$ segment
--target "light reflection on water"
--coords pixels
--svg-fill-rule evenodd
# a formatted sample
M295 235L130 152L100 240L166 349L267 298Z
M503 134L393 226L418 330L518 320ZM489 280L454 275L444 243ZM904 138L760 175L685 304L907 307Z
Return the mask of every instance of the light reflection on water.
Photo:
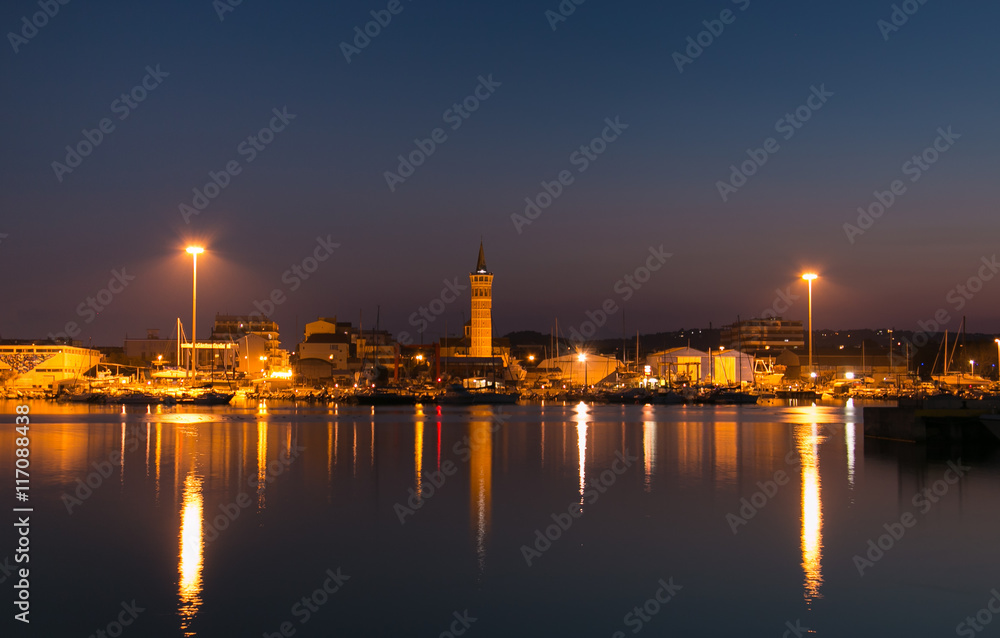
M796 425L795 436L800 459L801 473L801 533L802 565L804 573L804 598L809 605L816 599L821 597L820 589L823 582L822 569L822 543L823 513L818 449L820 436L817 425Z
M924 462L866 454L859 409L824 405L787 408L662 408L658 406L518 406L498 432L489 408L424 411L319 408L297 412L254 406L245 411L154 414L80 411L82 424L58 416L35 432L33 492L54 504L43 529L61 530L48 568L70 581L95 575L95 591L74 589L76 611L46 635L88 632L71 619L102 608L101 589L120 600L145 597L158 609L174 608L173 633L158 627L164 616L149 614L146 635L261 635L288 619L289 604L315 588L315 575L344 561L358 574L301 635L366 635L363 618L391 599L400 612L385 620L382 635L406 633L411 625L432 636L442 613L474 605L485 613L476 635L505 637L515 630L503 622L506 606L515 603L542 620L525 635L612 634L625 611L649 597L648 584L674 574L688 589L657 618L656 634L691 635L719 604L743 618L802 619L807 626L842 627L870 602L880 614L903 618L922 582L947 582L971 597L988 584L998 552L987 532L1000 524L988 504L1000 497L1000 477L981 466L930 515L942 517L917 526L863 581L851 568L851 557L908 505L913 491L941 473ZM518 550L582 496L587 480L609 470L618 450L633 454L637 460L530 569ZM79 508L87 514L67 517L58 496L114 451L126 455L118 475ZM725 518L780 469L793 479L734 537ZM440 471L445 460L459 468L401 527L392 509L414 488L428 487L427 472ZM96 573L89 556L128 548L145 559L142 573L114 565ZM206 546L203 528L246 491L249 505ZM933 605L920 605L911 634L932 622L956 624ZM983 572L954 576L956 552L970 552L969 566L983 564ZM164 570L156 529L170 532L170 569ZM720 635L739 635L742 626L720 618ZM105 522L126 519L143 523L127 533ZM279 461L299 444L306 450L285 469ZM573 621L555 613L564 598L573 602ZM161 583L177 582L170 601L159 600ZM37 595L55 598L68 592L55 583ZM1 437L0 455L12 456L12 440ZM466 459L453 448L464 437L470 442ZM904 577L912 563L923 569L918 579ZM907 592L899 600L884 593L886 586ZM877 635L856 629L827 635ZM434 586L407 587L434 577ZM132 437L147 439L133 449Z
M203 508L202 489L202 481L192 469L185 478L181 516L179 565L179 593L180 601L179 612L183 635L189 637L197 634L190 629L202 603L203 538L202 531Z

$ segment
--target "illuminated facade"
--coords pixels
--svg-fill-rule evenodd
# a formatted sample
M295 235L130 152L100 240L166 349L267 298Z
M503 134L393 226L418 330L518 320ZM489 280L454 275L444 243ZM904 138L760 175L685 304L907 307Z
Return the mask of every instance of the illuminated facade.
M804 347L804 333L802 321L791 321L783 320L780 316L772 318L759 318L744 320L724 327L721 336L723 346L727 348L738 348L743 351L751 353L758 353L770 350L793 349Z
M471 287L471 323L470 332L471 342L469 356L474 357L493 357L492 340L492 286L493 274L488 272L485 260L483 247L481 242L476 270L469 275Z
M57 390L60 385L72 385L103 360L103 354L96 350L64 345L0 345L0 383L18 389Z

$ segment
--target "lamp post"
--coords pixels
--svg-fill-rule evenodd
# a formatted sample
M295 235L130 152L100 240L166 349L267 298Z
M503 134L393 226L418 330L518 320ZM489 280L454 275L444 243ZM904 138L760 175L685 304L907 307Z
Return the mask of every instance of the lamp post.
M998 379L1000 379L1000 338L996 338L995 341L997 343L998 357Z
M809 351L808 355L809 367L811 377L813 372L813 339L812 316L812 286L813 280L817 279L819 275L812 273L807 273L802 275L802 279L807 281L808 285L808 324L809 336L808 345Z
M973 378L974 376L974 367L975 363L974 359L969 361L970 365L970 373Z
M189 246L185 251L193 256L193 274L192 297L192 325L190 369L189 373L192 378L195 376L196 366L196 300L197 278L197 257L205 251L202 247L194 246Z
M586 392L588 384L587 369L587 361L586 354L581 352L578 356L578 360L584 364L585 370L585 375L584 392Z
M893 330L888 328L889 342L889 374L891 378L893 374L893 360L892 356L893 338Z

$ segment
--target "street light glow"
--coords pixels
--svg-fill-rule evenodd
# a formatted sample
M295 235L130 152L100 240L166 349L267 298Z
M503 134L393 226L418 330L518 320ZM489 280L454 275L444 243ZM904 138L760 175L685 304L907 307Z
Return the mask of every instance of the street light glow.
M815 378L813 367L813 339L812 316L812 284L813 280L817 279L818 275L814 273L805 273L800 277L807 282L808 286L808 348L809 368L812 378Z
M194 255L201 254L205 251L203 247L195 246L189 246L186 249L186 253Z

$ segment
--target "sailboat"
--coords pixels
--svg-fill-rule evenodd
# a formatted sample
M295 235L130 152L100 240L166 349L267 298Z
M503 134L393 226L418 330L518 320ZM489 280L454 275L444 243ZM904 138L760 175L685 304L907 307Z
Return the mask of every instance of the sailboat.
M386 383L388 378L388 369L378 363L377 350L378 346L376 337L380 314L380 308L377 313L376 325L372 333L372 363L366 368L365 363L367 347L362 351L362 362L361 367L356 377L358 384L364 386L355 391L350 401L359 405L414 405L417 401L417 396L407 392L403 392L380 385Z

